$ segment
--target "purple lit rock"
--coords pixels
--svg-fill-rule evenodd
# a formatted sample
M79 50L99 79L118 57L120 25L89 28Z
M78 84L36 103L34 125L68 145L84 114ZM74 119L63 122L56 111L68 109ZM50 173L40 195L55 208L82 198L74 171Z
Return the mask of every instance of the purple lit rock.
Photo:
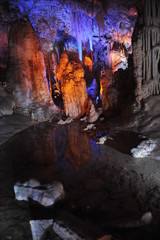
M136 0L129 1L127 2L122 0L120 1L115 0L102 3L101 1L95 2L94 8L91 7L91 3L70 0L66 1L60 0L51 1L51 0L37 2L32 0L22 1L16 1L11 0L10 3L11 15L11 19L15 20L20 18L25 19L29 19L36 32L36 33L39 38L41 48L46 51L52 51L57 40L60 45L66 41L66 36L71 36L77 39L77 50L79 53L80 60L82 60L82 50L86 50L84 42L89 44L90 51L94 51L98 44L98 48L105 52L105 46L111 47L111 44L115 41L126 46L127 52L131 52L131 37L137 16L137 13L135 7ZM109 66L106 60L106 54L110 55L110 52L106 52L102 60ZM59 31L63 32L60 38L57 39L57 35ZM122 64L118 67L124 66Z

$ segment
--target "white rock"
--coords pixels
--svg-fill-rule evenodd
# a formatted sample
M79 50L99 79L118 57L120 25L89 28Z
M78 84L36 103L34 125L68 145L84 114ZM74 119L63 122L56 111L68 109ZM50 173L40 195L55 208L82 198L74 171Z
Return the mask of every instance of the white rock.
M48 227L53 225L53 220L51 219L47 219L49 220L34 220L30 221L31 228L33 240L40 240L44 232Z
M27 183L21 184L19 183L14 186L14 188L15 196L17 200L21 200L28 201L28 198L30 198L35 201L39 202L41 205L46 206L50 206L54 204L58 200L63 198L65 194L64 191L63 186L62 184L58 182L54 182L53 184L49 185L35 185L39 183L33 182L32 181ZM41 186L44 188L42 189L36 188L37 186ZM36 187L32 187L34 186L36 186ZM31 185L32 182L32 186Z
M146 140L142 142L136 147L138 148L133 148L131 151L133 157L137 158L141 158L146 157L155 149L156 145L156 141L152 140Z
M103 137L102 137L98 140L100 141L95 144L104 144L104 143L107 139L107 137L105 136Z
M88 124L86 128L83 129L83 131L91 130L94 126L94 124Z
M24 183L23 185L26 186L33 188L36 187L40 186L40 185L39 181L38 181L34 179L30 179L30 180ZM20 184L20 183L19 182L19 184Z
M64 226L63 225L63 224L54 223L53 225L53 229L55 232L56 233L63 239L66 240L76 240L74 239L79 240L86 240L82 237L81 237L75 232L70 229L68 229Z

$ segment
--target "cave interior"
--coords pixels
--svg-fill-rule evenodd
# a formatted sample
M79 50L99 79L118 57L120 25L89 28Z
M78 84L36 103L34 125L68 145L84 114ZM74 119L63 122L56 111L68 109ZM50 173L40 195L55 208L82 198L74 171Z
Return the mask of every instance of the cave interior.
M159 239L160 235L159 227L160 223L160 167L159 163L160 157L160 104L160 0L154 0L25 0L1 0L0 7L0 166L0 239L27 240L31 239L36 240L54 239L71 240L110 240Z

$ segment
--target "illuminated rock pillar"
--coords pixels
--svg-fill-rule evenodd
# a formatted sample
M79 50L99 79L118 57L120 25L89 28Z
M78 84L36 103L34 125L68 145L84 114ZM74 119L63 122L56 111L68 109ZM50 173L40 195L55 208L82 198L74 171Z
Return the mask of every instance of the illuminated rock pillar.
M63 53L61 56L60 63L57 67L57 73L56 75L57 79L61 81L61 86L62 96L64 104L64 110L66 114L66 115L74 117L78 116L81 112L82 107L87 97L87 92L86 83L84 77L84 71L80 63L72 62L70 62L66 53Z
M40 49L38 40L35 32L29 22L20 21L13 24L10 29L9 36L9 52L7 78L7 88L13 93L17 108L17 112L27 115L30 115L34 119L40 121L48 120L58 111L53 102L49 92L43 55Z

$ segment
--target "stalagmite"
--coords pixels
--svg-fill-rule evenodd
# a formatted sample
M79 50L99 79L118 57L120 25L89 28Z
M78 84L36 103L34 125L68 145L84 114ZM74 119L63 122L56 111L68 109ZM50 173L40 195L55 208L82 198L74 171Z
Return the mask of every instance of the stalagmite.
M63 53L61 56L60 63L57 67L57 73L56 75L57 79L61 81L61 86L62 96L64 104L64 110L66 114L66 115L74 117L78 116L80 114L82 106L83 106L85 101L87 97L87 92L86 83L84 77L84 71L80 63L74 62L70 62L66 53Z

